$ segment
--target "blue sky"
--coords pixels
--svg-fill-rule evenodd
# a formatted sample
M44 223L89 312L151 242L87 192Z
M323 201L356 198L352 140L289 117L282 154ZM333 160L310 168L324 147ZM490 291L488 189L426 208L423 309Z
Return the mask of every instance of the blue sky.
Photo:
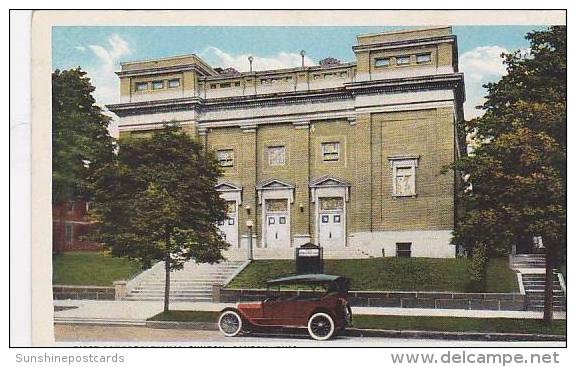
M118 102L118 79L114 73L122 62L194 53L199 55L215 68L232 66L243 71L248 68L247 55L255 56L254 66L256 70L298 66L300 62L299 50L306 50L306 63L310 65L325 57L332 56L344 61L355 61L351 47L356 43L356 35L396 29L404 29L409 27L208 27L131 26L127 27L54 27L52 33L52 69L64 69L80 66L88 72L96 88L95 96L99 104ZM460 58L460 68L465 74L467 101L464 108L468 118L479 114L473 107L481 103L484 92L482 84L499 79L505 72L499 56L502 52L528 48L528 43L523 36L531 30L546 28L542 26L455 26L452 31L457 35Z

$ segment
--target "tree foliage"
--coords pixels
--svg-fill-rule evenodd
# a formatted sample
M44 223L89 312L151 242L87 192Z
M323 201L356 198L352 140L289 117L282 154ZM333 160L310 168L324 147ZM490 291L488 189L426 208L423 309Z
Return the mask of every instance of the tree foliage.
M96 190L93 214L97 223L95 238L109 247L113 255L137 259L148 265L155 260L165 260L168 254L170 270L181 268L186 260L194 259L198 262L214 263L223 260L222 251L229 246L220 236L216 223L227 217L226 203L215 189L220 170L217 162L211 154L205 152L201 144L194 141L177 126L168 124L164 129L154 132L150 138L128 138L122 141L116 163L107 165L100 170L95 186Z
M528 55L518 52L503 55L507 73L500 81L486 85L488 95L482 108L485 112L484 116L462 123L464 130L472 140L473 152L455 163L454 168L464 174L469 185L464 195L465 214L459 219L453 242L471 247L485 243L489 254L505 253L522 238L542 236L545 245L557 256L564 254L566 243L567 136L566 105L566 27L554 26L546 30L530 32L526 37L530 42L530 51Z
M56 69L52 74L52 163L53 172L52 181L53 202L56 203L81 197L89 198L91 194L91 183L97 170L114 159L114 139L108 134L108 127L111 119L103 114L101 108L96 105L92 94L95 90L85 72L80 68L61 71Z
M222 251L230 246L222 239L216 224L227 217L226 203L214 188L221 173L215 158L176 125L172 124L154 132L150 138L135 138L123 140L116 162L103 166L97 173L95 184L95 203L92 215L97 224L93 237L107 246L113 255L140 260L146 267L156 260L164 260L165 274L164 310L169 311L170 283L170 271L183 268L185 262L192 259L200 263L214 263L223 260Z

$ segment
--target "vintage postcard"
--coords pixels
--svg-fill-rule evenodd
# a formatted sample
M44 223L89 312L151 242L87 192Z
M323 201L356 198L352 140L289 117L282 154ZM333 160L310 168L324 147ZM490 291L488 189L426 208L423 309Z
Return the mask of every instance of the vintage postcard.
M36 11L32 18L33 90L33 333L35 346L200 345L204 346L407 347L450 346L566 347L567 42L566 11Z

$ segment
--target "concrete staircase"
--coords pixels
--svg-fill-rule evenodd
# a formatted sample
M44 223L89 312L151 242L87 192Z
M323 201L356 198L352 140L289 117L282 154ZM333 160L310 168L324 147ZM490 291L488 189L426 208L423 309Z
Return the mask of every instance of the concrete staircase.
M518 272L520 285L526 296L526 302L527 310L532 311L543 311L544 307L545 287L545 264L546 260L544 254L519 254L510 256L510 268ZM554 296L553 303L555 311L566 311L566 296L564 280L561 274L555 270L554 275L553 292Z
M234 274L244 265L244 261L228 261L217 264L200 264L190 261L185 264L183 269L171 273L170 292L170 302L212 302L212 284L221 284ZM127 291L126 300L147 301L160 301L164 299L165 274L164 267L164 263L162 262L156 264L150 269L143 273L128 284Z
M517 254L510 256L510 268L514 270L527 269L545 269L545 254Z
M522 276L522 281L526 296L527 306L527 311L543 311L544 307L545 287L545 274L539 273L528 274L524 273ZM553 306L555 311L566 311L566 296L559 277L559 275L556 271L554 275L553 290L554 297L553 300Z

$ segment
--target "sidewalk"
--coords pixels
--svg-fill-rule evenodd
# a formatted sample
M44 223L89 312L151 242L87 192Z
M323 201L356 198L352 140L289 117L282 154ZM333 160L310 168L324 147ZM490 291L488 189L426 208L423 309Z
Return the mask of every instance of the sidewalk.
M145 325L147 319L163 311L163 303L152 301L103 301L81 300L54 300L54 307L72 308L54 312L54 323L77 323L100 324L131 325ZM514 318L537 319L542 318L542 312L526 311L497 311L487 310L483 311L475 310L395 308L361 307L352 307L353 314L361 315L429 316L452 317L485 318ZM219 311L226 307L234 306L234 304L226 303L194 302L174 302L170 304L170 310L203 311ZM554 319L566 319L566 312L555 312Z

